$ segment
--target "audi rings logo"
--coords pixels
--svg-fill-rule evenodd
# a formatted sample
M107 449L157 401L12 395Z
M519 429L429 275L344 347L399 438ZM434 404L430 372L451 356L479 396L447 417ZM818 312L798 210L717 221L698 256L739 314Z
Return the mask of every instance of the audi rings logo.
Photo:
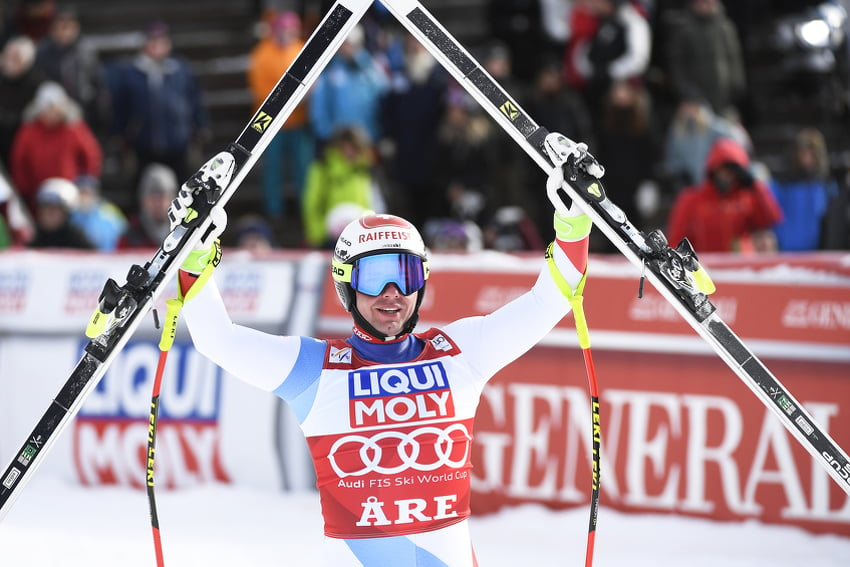
M432 426L421 427L409 432L383 431L369 437L362 435L347 435L337 440L330 449L328 459L333 469L340 478L351 476L362 476L372 472L391 476L408 470L423 471L433 471L444 466L456 469L463 467L467 462L472 438L464 424L456 423L444 429Z

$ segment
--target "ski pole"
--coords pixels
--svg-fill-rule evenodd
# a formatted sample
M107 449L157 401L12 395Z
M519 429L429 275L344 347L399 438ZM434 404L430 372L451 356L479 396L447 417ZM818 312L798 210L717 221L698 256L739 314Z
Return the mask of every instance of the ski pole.
M585 566L591 567L593 562L597 521L600 493L600 464L601 426L599 408L599 396L597 379L590 346L590 337L583 306L583 295L577 294L569 297L573 312L576 329L580 346L583 354L588 380L591 401L592 431L591 502Z
M168 353L174 341L179 312L184 302L176 298L166 299L166 315L159 343L160 354L153 386L150 410L147 446L146 473L146 488L151 520L152 532L157 567L164 567L164 560L155 498L154 481L154 469L156 434L158 421L160 389Z

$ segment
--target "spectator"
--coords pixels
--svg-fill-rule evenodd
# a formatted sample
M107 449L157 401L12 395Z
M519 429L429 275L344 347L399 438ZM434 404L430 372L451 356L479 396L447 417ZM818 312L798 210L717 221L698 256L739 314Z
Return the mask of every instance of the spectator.
M483 112L475 100L459 87L455 85L449 93L447 110L439 129L436 150L433 197L418 205L414 218L416 223L422 226L427 218L452 218L476 222L479 226L495 210L493 177L498 169L498 156L493 123Z
M705 163L711 148L718 139L727 138L735 140L745 148L748 153L752 153L752 143L746 129L739 123L734 122L716 114L706 102L689 97L679 103L665 135L663 151L662 174L672 193L678 193L682 188L697 184L702 179Z
M76 183L79 193L79 203L71 215L71 222L82 229L97 250L110 252L116 249L122 235L127 228L127 220L122 211L116 206L103 198L100 191L100 181L97 177L85 175L77 178Z
M288 171L294 198L299 208L303 192L307 168L313 156L314 144L307 120L307 102L305 101L293 110L281 129L269 143L262 155L262 188L264 211L268 218L277 221L285 217L287 186L284 182L284 173ZM272 17L269 35L261 39L251 52L247 75L248 85L252 94L255 109L259 108L305 44L301 37L301 20L295 12L284 12Z
M40 184L47 178L60 177L71 180L83 175L100 176L102 167L103 157L100 144L82 117L79 105L67 96L63 87L49 80L40 86L33 100L24 111L23 123L15 136L10 157L10 171L13 181L21 195L30 206L34 207L35 195Z
M441 219L433 218L426 221L423 227L422 236L426 246L432 251L463 252L471 252L480 251L483 247L483 234L481 228L472 221L463 221L449 218Z
M588 0L588 7L596 22L595 30L585 43L575 49L575 68L585 82L582 91L594 124L598 123L603 111L604 101L613 83L625 81L642 79L648 68L651 54L651 30L647 18L628 0Z
M71 181L61 178L48 178L39 186L37 199L38 205L36 217L36 231L35 238L28 245L33 248L69 248L93 250L94 246L79 227L75 226L70 220L70 216L77 206L79 198L78 189Z
M613 202L617 204L637 227L644 228L653 220L657 211L643 209L638 206L640 196L646 197L645 192L658 192L656 180L656 167L661 151L660 135L653 120L652 100L648 91L640 82L618 82L613 84L605 100L604 112L598 128L598 137L595 157L606 167L606 191ZM616 250L606 237L591 239L591 247L599 251L615 252Z
M190 156L193 151L202 151L202 143L208 135L208 123L207 114L202 102L202 93L194 73L184 60L172 54L172 43L168 26L159 20L147 25L144 44L136 57L109 70L113 117L113 133L124 151L132 151L137 161L137 178L149 163L161 163L172 169L179 179L188 179L193 173Z
M584 75L587 69L587 65L582 59L582 54L586 52L586 47L588 43L595 34L598 27L598 20L588 0L576 0L569 10L567 25L569 31L562 57L561 71L566 85L578 91L582 91L588 82Z
M525 0L490 0L487 4L486 16L489 29L489 35L505 45L514 61L523 62L535 61L543 53L547 46L546 36L543 27L540 2ZM516 75L518 79L527 83L531 81L534 70L532 67L523 65L516 68Z
M22 200L12 185L6 172L0 168L0 222L2 237L0 248L6 248L10 246L24 246L32 240L35 234L35 223Z
M730 107L737 107L745 94L745 75L743 57L737 30L727 16L720 0L688 0L688 9L677 25L672 29L668 45L667 59L669 79L676 100L695 99L705 100L717 114L724 115Z
M762 181L755 178L749 170L750 160L745 149L736 142L729 139L719 139L712 147L706 165L704 178L700 185L684 189L676 198L670 215L668 235L671 245L675 246L682 238L687 237L697 252L738 252L743 253L772 251L776 249L776 242L771 229L782 220L782 212L768 186Z
M830 202L824 223L823 240L823 248L827 250L850 250L850 171L845 166L838 177L838 195Z
M488 205L488 211L493 211L502 206L513 206L526 201L525 185L522 178L525 157L519 152L513 139L502 128L492 128L492 150L494 154L494 169L490 175L492 185ZM481 63L485 70L516 100L521 103L525 100L528 83L514 75L511 52L502 42L492 42L484 48Z
M825 140L820 131L812 128L803 128L797 132L789 157L790 170L783 179L773 178L770 182L770 187L783 212L783 220L774 229L780 251L808 251L822 248L824 221L831 203L838 195L838 184L830 175L829 158Z
M391 195L401 202L392 202L392 208L410 211L429 199L433 190L432 177L435 164L434 150L436 143L438 127L444 113L449 75L430 53L412 36L404 37L403 64L392 75L390 89L381 102L381 117L383 138L379 146L390 182L393 188Z
M128 228L122 236L118 245L118 249L139 248L158 248L171 230L167 212L179 189L179 183L175 173L171 168L164 164L152 163L146 166L142 172L138 189L139 209L137 213L131 216Z
M32 40L24 36L17 36L8 41L0 54L0 159L5 168L9 171L9 158L14 137L22 121L24 109L33 99L39 86L45 79L43 72L35 66L36 47Z
M563 54L571 35L570 22L570 15L576 2L575 0L539 0L541 16L540 24L544 32L545 44L545 58L558 57Z
M10 23L13 33L26 36L36 43L48 34L50 26L56 11L56 0L20 0L15 2L10 14Z
M499 207L486 224L483 231L483 241L485 248L505 252L529 251L534 250L539 251L545 249L545 243L539 234L537 229L522 207L516 206Z
M254 256L262 256L268 253L277 247L272 228L268 222L261 216L252 214L246 214L238 219L234 227L236 232L235 245L238 249L248 251Z
M330 140L321 157L317 158L309 167L303 205L302 217L304 225L306 243L313 248L326 248L332 245L335 240L331 236L329 229L329 220L331 213L341 205L353 205L362 210L378 211L383 208L376 196L377 190L373 173L373 152L367 135L357 126L339 128Z
M384 70L363 46L364 36L363 28L359 25L354 27L326 68L314 84L309 103L309 119L320 146L324 145L338 128L346 126L357 126L363 129L372 141L380 140L379 107L380 99L389 87L389 82Z
M42 39L37 46L36 65L43 70L47 78L60 84L68 94L73 99L81 106L86 121L95 131L99 131L105 127L108 110L108 97L103 70L97 50L81 33L81 26L76 9L70 6L61 6L57 10L50 26L49 34Z
M594 152L596 147L592 125L582 98L564 84L559 65L553 59L543 63L537 73L531 89L523 105L529 116L551 131L566 132L574 139L584 141ZM537 192L526 192L522 202L542 239L551 229L551 204L544 190ZM526 160L521 163L530 176L528 186L541 186L545 181L545 174L533 162ZM518 183L518 189L524 188L527 183Z

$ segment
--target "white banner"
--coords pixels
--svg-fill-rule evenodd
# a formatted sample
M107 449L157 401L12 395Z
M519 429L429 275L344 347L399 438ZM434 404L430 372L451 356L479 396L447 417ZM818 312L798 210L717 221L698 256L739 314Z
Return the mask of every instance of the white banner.
M150 255L70 252L7 251L0 254L0 332L82 334L98 303L98 299L107 279L111 278L121 285L125 282L127 272L132 264L143 264L150 260ZM285 320L291 306L297 262L286 259L254 260L236 252L216 270L216 278L232 318L239 323L259 327L279 326ZM164 299L176 296L176 283L170 281L160 297L156 308L164 311ZM146 325L139 328L144 333Z

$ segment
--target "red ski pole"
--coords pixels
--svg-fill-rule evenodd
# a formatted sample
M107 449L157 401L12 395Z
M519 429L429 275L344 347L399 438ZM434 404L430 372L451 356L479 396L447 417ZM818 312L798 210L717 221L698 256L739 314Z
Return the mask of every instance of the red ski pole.
M600 464L601 426L599 408L599 396L597 379L590 346L590 337L583 306L583 295L571 295L569 299L572 306L579 343L583 354L588 380L591 402L592 429L591 500L590 517L585 566L591 567L593 562L597 520L600 494Z
M153 539L157 567L164 567L164 561L155 496L154 481L154 470L156 435L158 421L160 388L169 350L173 344L175 336L178 316L183 304L181 300L173 298L166 300L166 315L159 344L160 352L153 388L150 411L146 460L146 487L150 513Z

